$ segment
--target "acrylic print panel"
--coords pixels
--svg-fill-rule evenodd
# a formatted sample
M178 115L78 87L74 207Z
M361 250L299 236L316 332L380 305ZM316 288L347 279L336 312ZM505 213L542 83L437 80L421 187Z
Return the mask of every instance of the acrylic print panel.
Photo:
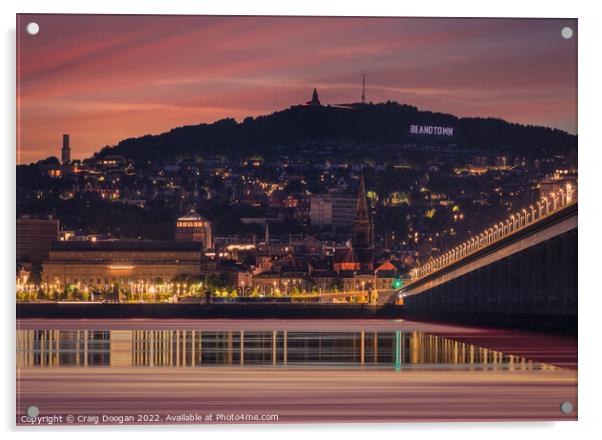
M577 21L573 19L514 19L43 15L18 15L17 261L16 294L17 425L161 424L567 420L577 419Z

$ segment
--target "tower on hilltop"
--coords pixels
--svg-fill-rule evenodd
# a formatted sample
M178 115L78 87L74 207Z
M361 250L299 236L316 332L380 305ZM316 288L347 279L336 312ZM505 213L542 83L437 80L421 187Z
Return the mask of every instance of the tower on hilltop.
M365 86L365 75L363 75L362 78L362 90L361 99L361 103L364 104L366 103Z
M307 105L314 106L320 106L321 104L318 95L317 89L315 88L314 87L311 100L306 102Z

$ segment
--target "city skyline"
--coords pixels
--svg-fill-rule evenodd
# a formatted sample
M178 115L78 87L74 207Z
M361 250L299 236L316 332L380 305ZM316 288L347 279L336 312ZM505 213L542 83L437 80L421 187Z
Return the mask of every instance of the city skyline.
M578 420L578 225L579 173L576 103L577 21L568 19L481 19L64 15L17 15L17 153L14 275L15 279L17 426L208 423L273 423Z
M363 73L367 76L367 101L380 102L390 99L428 110L464 116L498 117L513 122L549 126L576 133L576 38L563 39L560 32L565 25L576 29L576 20L500 20L389 18L147 16L21 15L19 19L18 88L18 163L30 163L58 153L61 133L72 134L74 158L86 158L106 145L113 145L124 138L160 133L174 127L213 121L225 117L241 118L269 113L306 101L314 86L318 88L323 105L360 100ZM40 33L34 37L26 34L23 26L32 20L40 24Z

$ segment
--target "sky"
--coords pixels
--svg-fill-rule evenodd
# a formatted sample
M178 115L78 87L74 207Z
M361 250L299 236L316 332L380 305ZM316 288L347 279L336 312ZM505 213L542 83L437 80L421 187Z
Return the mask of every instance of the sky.
M276 17L50 15L18 15L17 26L17 163L30 163L53 155L59 157L63 132L71 135L72 158L84 159L107 145L114 145L122 139L163 132L175 127L213 121L226 117L242 118L271 113L309 100L315 86L324 105L360 101L362 75L366 74L366 99L373 102L392 100L430 110L464 116L498 117L517 123L543 125L577 133L577 21L568 19L454 19L398 18ZM31 36L24 30L29 22L39 23L39 34ZM564 39L560 31L568 25L575 31L572 39Z

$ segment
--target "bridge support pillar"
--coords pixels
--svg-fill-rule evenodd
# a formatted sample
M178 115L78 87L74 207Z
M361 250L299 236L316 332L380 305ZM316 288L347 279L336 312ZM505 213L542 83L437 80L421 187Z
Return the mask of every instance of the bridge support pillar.
M498 313L506 313L508 306L508 262L505 258L494 263L496 267L497 277L497 309Z
M546 274L547 278L546 282L547 286L547 314L552 315L560 314L562 310L562 280L563 276L562 259L562 253L563 249L561 237L555 237L547 242L547 270Z
M538 314L545 314L546 310L546 278L547 248L544 242L533 247L532 255L533 261L532 283L533 301L532 312Z
M532 309L533 302L532 279L531 275L532 273L532 249L530 248L520 253L520 299L521 297L520 306L520 311L528 311Z
M521 269L520 264L520 257L517 253L507 257L508 263L508 303L506 312L511 314L524 313L521 309L521 301L520 278Z
M497 270L495 265L489 265L482 269L484 269L486 273L485 296L487 303L487 309L488 313L494 313L497 309Z
M404 310L410 317L413 312L419 312L424 317L477 321L483 323L497 322L511 325L519 321L524 325L545 328L557 328L572 331L576 331L577 301L577 245L576 215L551 226L562 225L563 233L541 229L499 248L459 263L428 278L409 285Z
M562 242L563 250L562 258L563 281L562 304L562 310L564 314L577 315L577 302L578 272L577 264L578 256L578 231L574 230L565 235Z

